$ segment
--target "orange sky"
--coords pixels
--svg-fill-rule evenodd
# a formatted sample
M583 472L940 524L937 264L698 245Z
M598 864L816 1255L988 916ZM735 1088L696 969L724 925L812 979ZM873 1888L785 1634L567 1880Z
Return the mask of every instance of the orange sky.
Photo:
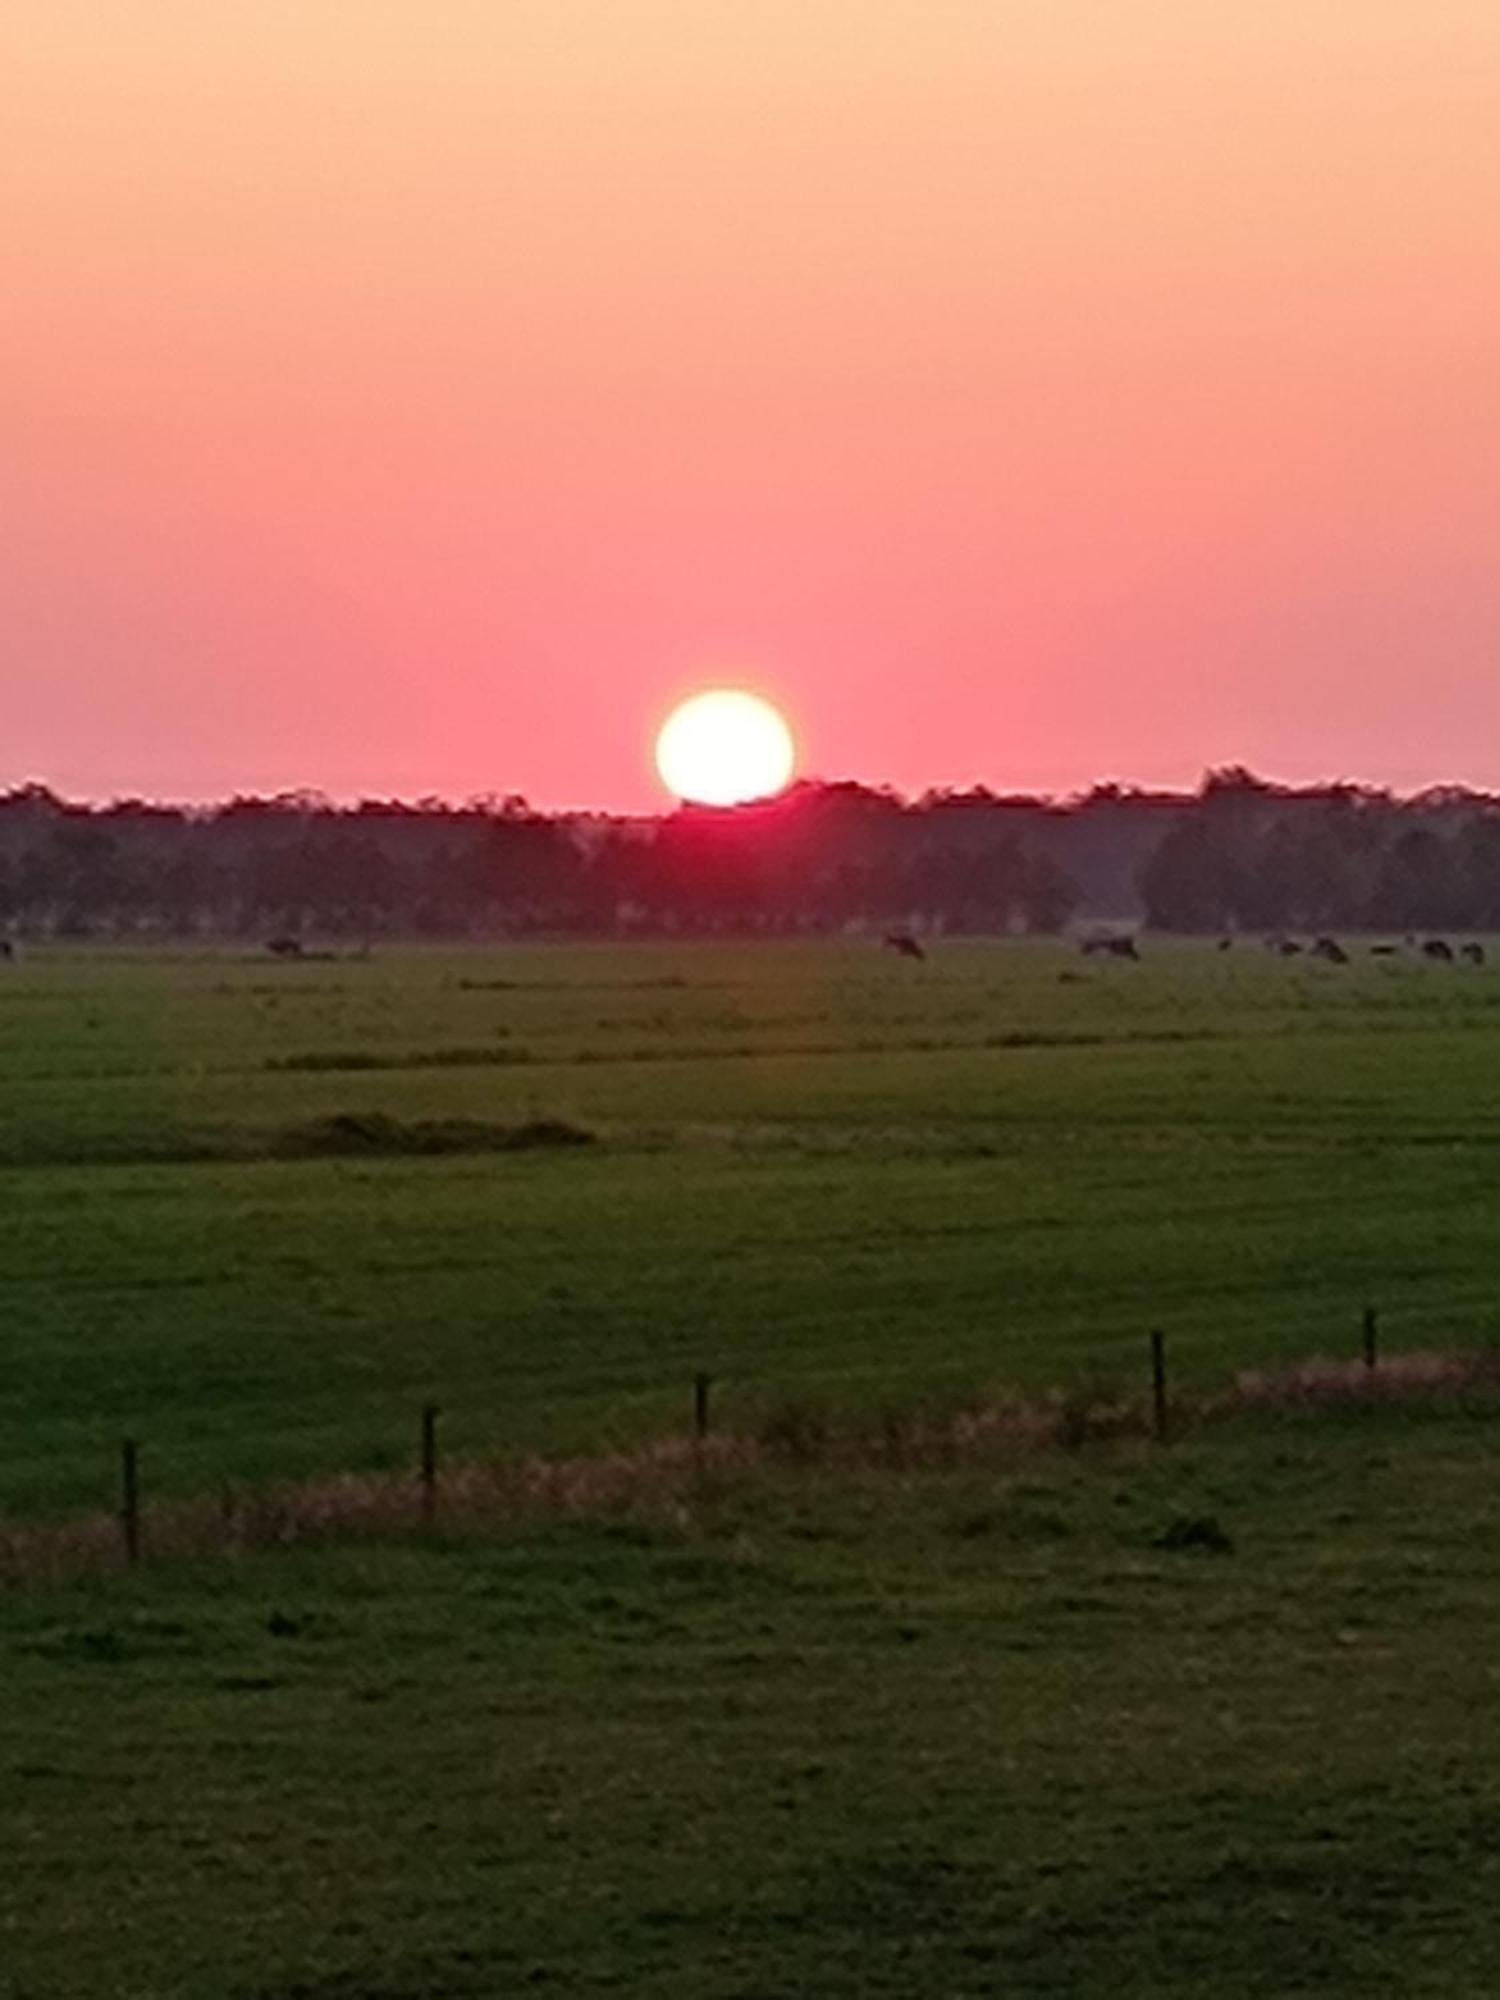
M1500 780L1500 4L1480 0L6 0L0 22L0 784L39 775L68 790L192 795L310 783L337 793L520 790L542 803L650 804L649 728L672 698L705 680L738 679L784 701L818 771L896 782L1069 787L1102 776L1191 782L1206 762L1244 760L1282 776Z

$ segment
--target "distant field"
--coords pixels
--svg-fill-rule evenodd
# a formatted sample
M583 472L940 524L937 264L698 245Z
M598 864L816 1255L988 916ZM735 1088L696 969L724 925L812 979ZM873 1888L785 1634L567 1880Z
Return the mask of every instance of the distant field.
M959 942L912 966L857 943L393 950L360 960L283 964L236 952L38 950L0 972L0 1514L82 1507L108 1497L118 1437L141 1437L153 1491L400 1461L411 1455L417 1406L436 1399L450 1451L593 1448L682 1421L693 1370L712 1369L724 1411L806 1398L867 1407L992 1385L1137 1380L1145 1332L1166 1330L1177 1370L1202 1381L1267 1358L1351 1345L1366 1300L1379 1302L1391 1342L1472 1344L1500 1332L1500 973L1358 958L1348 969L1151 942L1141 966L1085 962L1062 944ZM596 1144L515 1152L486 1150L538 1120L595 1134ZM455 1152L360 1156L369 1130L456 1144Z

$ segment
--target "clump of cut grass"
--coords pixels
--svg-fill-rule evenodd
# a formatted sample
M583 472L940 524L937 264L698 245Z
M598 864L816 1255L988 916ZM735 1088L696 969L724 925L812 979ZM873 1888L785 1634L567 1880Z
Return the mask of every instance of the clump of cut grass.
M566 1120L545 1118L529 1120L508 1128L508 1142L503 1150L520 1151L557 1147L570 1148L598 1143L598 1134L588 1128Z
M270 1058L265 1063L266 1071L274 1073L336 1073L380 1070L392 1065L392 1059L369 1051L331 1051Z
M468 1153L529 1151L551 1148L573 1148L596 1144L598 1135L589 1128L558 1118L533 1119L512 1124L470 1119L401 1119L383 1112L341 1112L288 1127L275 1135L272 1150L279 1155L295 1157L432 1156Z
M1153 1538L1152 1547L1165 1552L1216 1556L1234 1553L1234 1541L1214 1515L1198 1516L1176 1516Z

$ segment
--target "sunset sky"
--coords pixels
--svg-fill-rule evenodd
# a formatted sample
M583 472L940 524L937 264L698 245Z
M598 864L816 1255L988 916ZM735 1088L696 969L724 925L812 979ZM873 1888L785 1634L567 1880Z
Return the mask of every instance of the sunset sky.
M7 0L0 12L0 786L37 776L73 793L196 796L309 784L339 795L520 790L540 804L653 805L650 734L676 697L716 680L759 688L786 707L815 772L897 783L1071 788L1101 777L1190 784L1208 762L1244 761L1278 776L1500 782L1500 5L1494 0Z

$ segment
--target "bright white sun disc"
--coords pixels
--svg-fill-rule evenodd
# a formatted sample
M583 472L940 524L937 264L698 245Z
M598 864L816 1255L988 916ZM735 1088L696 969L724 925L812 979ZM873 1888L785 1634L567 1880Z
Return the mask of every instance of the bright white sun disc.
M656 764L664 785L681 800L724 807L770 796L785 788L795 768L795 746L786 721L772 704L759 696L740 689L707 690L681 703L668 718L657 737Z

